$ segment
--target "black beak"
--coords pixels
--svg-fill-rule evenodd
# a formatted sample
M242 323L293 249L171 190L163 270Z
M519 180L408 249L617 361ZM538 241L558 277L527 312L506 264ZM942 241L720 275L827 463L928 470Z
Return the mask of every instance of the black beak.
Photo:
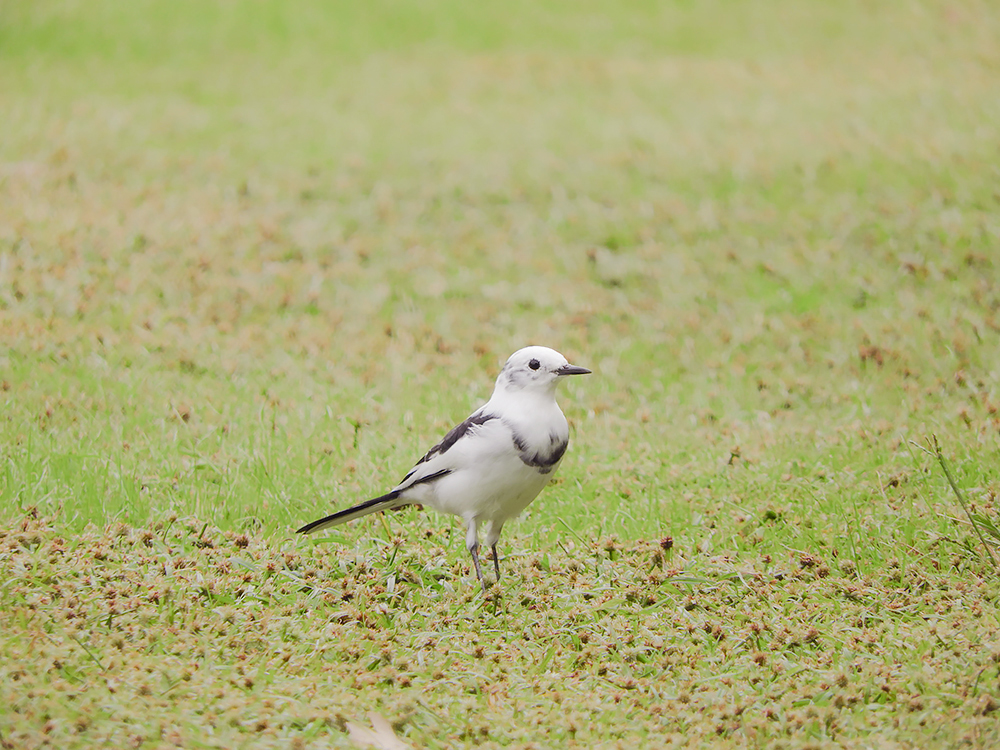
M566 364L554 371L560 376L573 375L591 374L591 370L570 364Z

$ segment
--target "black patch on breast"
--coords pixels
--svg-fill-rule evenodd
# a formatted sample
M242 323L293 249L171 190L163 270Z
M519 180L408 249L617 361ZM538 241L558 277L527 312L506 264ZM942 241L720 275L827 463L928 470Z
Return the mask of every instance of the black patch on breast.
M448 432L441 442L430 449L417 463L418 465L425 462L438 455L444 454L473 427L482 425L489 421L498 418L493 415L484 413L477 412L472 415Z
M513 442L523 463L538 469L541 474L550 473L555 465L561 460L568 446L568 440L561 440L555 435L550 436L550 443L547 449L533 450L520 435L513 431L512 437Z

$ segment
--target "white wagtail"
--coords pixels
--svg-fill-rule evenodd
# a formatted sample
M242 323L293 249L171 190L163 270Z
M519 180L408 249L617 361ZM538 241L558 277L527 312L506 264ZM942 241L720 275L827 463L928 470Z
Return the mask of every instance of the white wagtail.
M452 430L436 445L428 451L392 491L303 526L298 533L309 533L353 520L371 513L419 503L463 518L467 526L466 543L484 592L486 588L479 560L478 526L489 522L486 542L491 547L497 579L501 576L496 547L504 522L520 514L550 481L568 446L569 426L555 399L555 388L565 376L591 373L585 368L569 364L565 357L552 349L531 345L514 353L502 368L490 400Z

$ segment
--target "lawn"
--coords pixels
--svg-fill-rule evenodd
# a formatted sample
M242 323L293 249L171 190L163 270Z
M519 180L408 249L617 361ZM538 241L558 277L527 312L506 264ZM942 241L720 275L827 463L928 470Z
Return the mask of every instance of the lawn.
M346 727L377 713L409 747L991 747L1000 745L1000 499L1000 9L975 0L457 3L40 0L0 4L0 748L356 747ZM411 508L302 539L298 525L391 488L429 446L485 399L505 357L529 342L552 346L595 374L568 382L559 395L573 437L557 478L500 541L506 578L485 597L474 580L458 520Z

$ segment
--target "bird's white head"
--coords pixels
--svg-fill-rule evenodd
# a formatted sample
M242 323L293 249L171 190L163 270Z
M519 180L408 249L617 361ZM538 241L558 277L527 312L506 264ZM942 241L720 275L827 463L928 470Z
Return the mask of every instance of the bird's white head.
M540 346L530 346L521 349L511 355L497 377L496 390L510 392L521 391L552 392L560 380L569 375L590 374L590 370L569 363L563 355L552 349Z

